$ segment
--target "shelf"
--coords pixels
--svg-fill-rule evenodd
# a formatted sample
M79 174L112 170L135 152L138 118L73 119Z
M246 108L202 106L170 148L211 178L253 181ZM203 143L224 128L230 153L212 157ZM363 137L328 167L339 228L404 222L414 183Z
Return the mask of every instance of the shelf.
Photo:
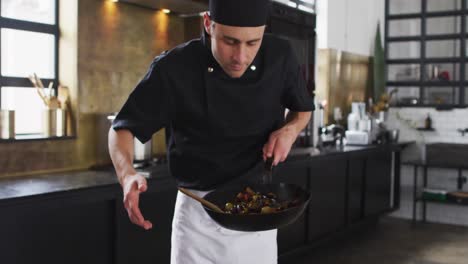
M421 197L417 197L419 198L416 198L416 202L437 203L436 204L454 205L467 206L468 206L468 204L465 204L452 201L446 200L444 201L429 199Z
M420 131L426 131L430 132L431 131L435 131L435 129L433 128L428 128L418 127L417 130Z
M36 141L55 140L67 140L76 139L76 136L70 136L52 137L48 137L36 135L26 136L27 135L22 135L20 136L16 136L15 138L9 139L0 139L0 143L8 143L17 142Z
M468 85L468 82L464 81L442 80L426 80L422 81L416 80L417 81L407 80L393 80L391 81L387 81L387 86L409 86L413 87L417 86L432 87L453 88L453 87L457 88L461 86L465 86Z

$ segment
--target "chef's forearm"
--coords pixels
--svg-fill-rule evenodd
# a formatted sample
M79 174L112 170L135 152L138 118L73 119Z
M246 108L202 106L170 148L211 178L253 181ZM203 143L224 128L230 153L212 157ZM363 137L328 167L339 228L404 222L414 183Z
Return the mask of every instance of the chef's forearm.
M123 184L123 180L126 175L133 175L137 173L133 167L133 143L133 136L131 132L127 130L121 130L115 131L112 127L109 132L109 139L108 143L110 156L116 171L118 179L121 185Z
M305 128L309 121L311 116L311 112L294 112L290 111L287 116L286 118L286 122L285 126L289 126L290 127L296 132L296 136Z

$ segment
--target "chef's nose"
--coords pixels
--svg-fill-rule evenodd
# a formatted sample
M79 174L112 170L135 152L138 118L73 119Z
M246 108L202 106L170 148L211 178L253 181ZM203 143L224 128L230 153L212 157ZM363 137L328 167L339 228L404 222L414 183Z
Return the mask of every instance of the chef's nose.
M246 62L248 59L247 51L247 47L246 46L241 44L242 45L239 45L235 48L233 58L237 63L242 64L246 64Z

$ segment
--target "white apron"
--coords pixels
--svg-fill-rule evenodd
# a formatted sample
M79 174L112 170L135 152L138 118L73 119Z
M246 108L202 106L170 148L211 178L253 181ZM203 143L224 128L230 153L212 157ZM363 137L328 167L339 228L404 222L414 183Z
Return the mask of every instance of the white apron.
M214 222L204 210L201 204L178 191L172 227L171 250L171 264L277 264L277 242L276 240L277 230L273 230L258 232L243 232L226 229ZM191 190L195 195L204 196L207 192Z

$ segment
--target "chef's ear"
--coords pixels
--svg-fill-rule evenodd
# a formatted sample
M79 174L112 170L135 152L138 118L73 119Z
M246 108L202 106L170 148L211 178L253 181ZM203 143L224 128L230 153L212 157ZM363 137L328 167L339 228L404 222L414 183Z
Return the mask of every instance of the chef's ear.
M213 21L212 21L210 16L208 12L205 12L204 15L204 26L205 30L207 33L207 34L211 36L212 25Z

